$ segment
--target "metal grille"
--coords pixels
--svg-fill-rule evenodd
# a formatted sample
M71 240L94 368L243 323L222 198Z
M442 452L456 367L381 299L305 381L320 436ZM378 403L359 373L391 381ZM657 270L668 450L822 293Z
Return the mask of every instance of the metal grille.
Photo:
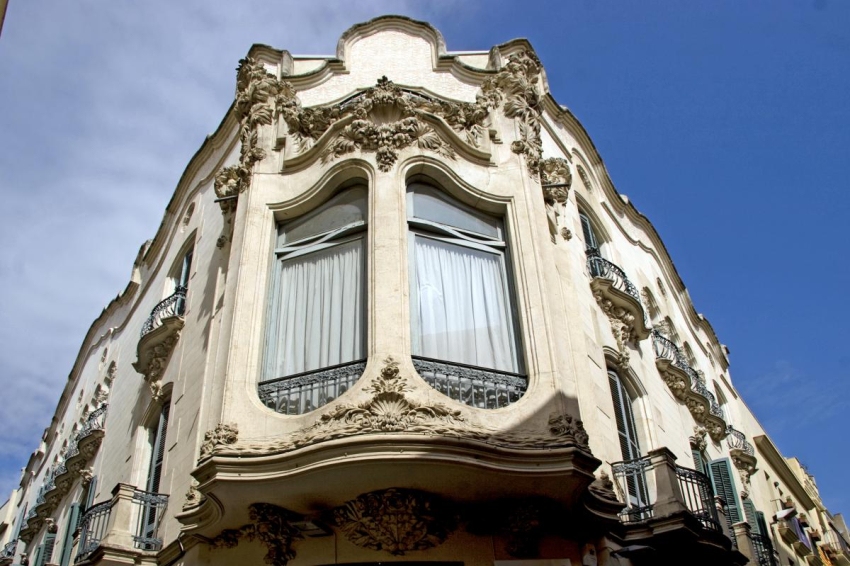
M709 479L705 474L692 469L676 466L676 473L684 504L706 529L722 532L717 513L713 493Z
M159 526L163 518L168 501L168 495L153 493L139 490L135 490L132 499L135 509L134 513L139 524L138 535L134 536L135 548L148 551L159 551L162 547L162 539L157 536Z
M507 406L519 400L527 389L527 377L522 374L450 362L417 356L412 356L413 366L422 378L437 391L455 400L470 406L485 409L494 409Z
M184 311L187 288L183 286L177 286L174 293L166 298L156 305L142 327L141 336L144 336L158 327L162 325L163 319L174 316L182 316Z
M619 267L601 256L599 250L595 248L589 248L586 250L588 270L594 278L602 278L607 279L613 282L615 288L628 294L634 298L640 304L641 302L640 295L637 288L627 277L624 271Z
M758 562L758 566L777 566L773 551L773 546L768 536L756 533L751 533L751 538Z
M0 552L0 559L13 559L16 553L18 541L18 539L14 539L6 544Z
M82 517L80 523L80 534L78 551L75 562L80 562L97 549L106 534L112 507L112 500L96 504L89 509Z
M268 407L279 413L292 415L307 413L332 401L347 391L359 379L366 367L366 360L352 362L266 381L259 383L258 390L261 401Z
M649 455L636 459L612 464L612 471L620 492L619 494L627 506L620 513L620 519L625 523L631 523L644 521L653 518L653 505L649 501L647 485L646 470L652 465Z

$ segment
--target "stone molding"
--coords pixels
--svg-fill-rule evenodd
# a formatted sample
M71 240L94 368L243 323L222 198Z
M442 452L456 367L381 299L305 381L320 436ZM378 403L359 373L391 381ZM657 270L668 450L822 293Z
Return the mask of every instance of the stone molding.
M170 316L163 319L161 325L141 337L137 346L137 361L132 364L134 369L139 373L143 375L145 380L149 382L155 382L161 379L171 355L179 339L184 323L182 316Z
M238 426L234 423L219 423L215 428L206 432L204 438L200 451L200 458L201 460L212 455L219 448L234 444L238 439Z
M429 493L413 489L391 488L363 494L328 513L329 520L334 526L338 527L348 540L358 546L378 551L385 551L394 556L401 556L410 551L425 550L441 545L457 526L457 517L439 497Z
M398 362L389 356L384 366L366 390L372 397L359 404L329 404L330 409L315 422L282 438L237 441L235 427L225 442L219 435L219 427L208 433L201 450L200 461L210 456L257 456L283 453L330 440L373 434L397 434L414 433L474 440L505 448L528 449L547 449L574 446L589 452L588 437L581 421L566 413L554 412L550 414L546 432L535 430L504 431L474 423L459 410L453 409L441 403L423 403L408 397L413 390L405 377L401 375Z

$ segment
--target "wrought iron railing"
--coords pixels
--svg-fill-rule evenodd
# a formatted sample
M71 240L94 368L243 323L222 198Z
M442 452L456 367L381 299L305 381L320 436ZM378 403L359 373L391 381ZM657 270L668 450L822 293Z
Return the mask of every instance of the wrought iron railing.
M85 512L80 521L80 531L78 549L75 562L79 562L83 560L96 550L107 533L107 529L112 508L113 501L109 500L94 505Z
M702 376L695 370L691 367L686 358L677 345L657 330L652 329L653 347L657 359L666 359L673 363L673 365L684 371L690 378L692 390L706 398L709 403L709 408L710 414L725 420L725 416L721 407L717 401L715 395L708 389Z
M16 553L18 541L18 539L14 539L6 544L0 552L0 559L13 559Z
M648 455L640 458L627 461L618 462L611 465L614 479L619 491L619 496L623 499L626 506L620 513L621 522L631 523L644 521L653 517L653 505L649 500L646 471L651 465L651 460Z
M25 517L24 522L28 521L29 519L33 518L37 515L37 511L34 507L33 508L29 510Z
M159 551L162 547L162 539L157 536L159 527L164 515L164 511L168 502L168 495L153 493L135 489L132 500L135 508L139 534L134 536L134 542L137 549L149 551Z
M102 405L90 413L82 427L76 435L75 440L77 443L86 436L90 435L92 431L104 429L107 410L107 404L102 404Z
M777 563L774 554L772 542L767 535L756 533L751 533L750 536L756 556L758 566L777 566Z
M162 325L162 321L167 318L175 316L182 316L184 312L187 288L182 286L177 286L174 293L163 300L154 307L150 315L144 324L141 331L141 336L144 336L158 327Z
M739 431L730 425L727 428L727 446L730 450L733 449L740 450L746 454L751 456L755 455L754 448L747 440L743 432Z
M721 526L718 519L717 509L715 505L713 492L709 478L705 474L689 468L676 466L676 473L684 504L690 511L702 524L704 528L722 533Z
M421 377L437 391L457 401L473 407L491 409L505 407L519 400L527 389L528 381L526 376L522 374L417 356L412 356L412 363Z
M603 278L612 281L615 287L631 296L641 305L640 295L637 288L627 277L622 268L602 257L598 249L589 247L586 251L588 269L591 275L595 278Z
M332 401L350 389L366 368L366 360L359 360L313 371L305 372L262 382L258 386L258 391L261 401L268 407L279 413L292 415L307 413Z

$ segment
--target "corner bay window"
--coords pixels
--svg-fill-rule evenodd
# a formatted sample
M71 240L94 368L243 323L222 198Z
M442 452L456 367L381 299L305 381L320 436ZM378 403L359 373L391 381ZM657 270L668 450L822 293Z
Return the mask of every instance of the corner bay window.
M328 403L349 389L365 369L365 281L367 194L366 187L356 186L339 193L318 209L279 226L275 250L276 262L270 301L264 380L259 385L259 394L265 405L283 414L303 414Z
M521 370L514 310L509 281L503 220L465 206L430 185L414 183L408 186L409 258L412 350L414 367L433 388L458 401L480 408L499 408L517 401L526 389L527 381Z

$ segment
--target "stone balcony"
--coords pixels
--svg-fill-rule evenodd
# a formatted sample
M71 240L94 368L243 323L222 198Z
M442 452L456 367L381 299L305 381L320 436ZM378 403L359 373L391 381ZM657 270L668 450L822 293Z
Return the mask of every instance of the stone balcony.
M645 339L650 335L650 331L637 287L630 281L623 270L618 266L601 256L598 250L593 248L586 250L588 270L592 278L590 283L593 294L600 307L609 319L614 337L617 343L620 356L619 364L624 367L628 366L629 354L627 344Z
M825 531L823 541L822 539L821 547L833 564L841 566L850 566L850 544L844 539L842 535L835 531L830 529Z
M685 357L672 341L656 330L652 330L654 352L656 356L656 366L662 378L668 386L675 397L686 404L696 422L704 426L713 439L718 442L728 435L728 427L724 419L722 410L717 402L713 393L709 391L702 377L687 362Z
M137 361L132 364L135 370L144 375L146 382L155 383L160 379L173 349L177 342L184 324L184 313L187 288L178 286L173 294L167 297L155 306L142 328L140 339L137 346Z
M158 529L168 502L168 495L151 493L139 490L134 485L118 484L113 490L111 499L92 505L80 519L79 535L76 544L74 564L83 565L144 564L156 564L155 555L162 547L163 543L158 534Z

